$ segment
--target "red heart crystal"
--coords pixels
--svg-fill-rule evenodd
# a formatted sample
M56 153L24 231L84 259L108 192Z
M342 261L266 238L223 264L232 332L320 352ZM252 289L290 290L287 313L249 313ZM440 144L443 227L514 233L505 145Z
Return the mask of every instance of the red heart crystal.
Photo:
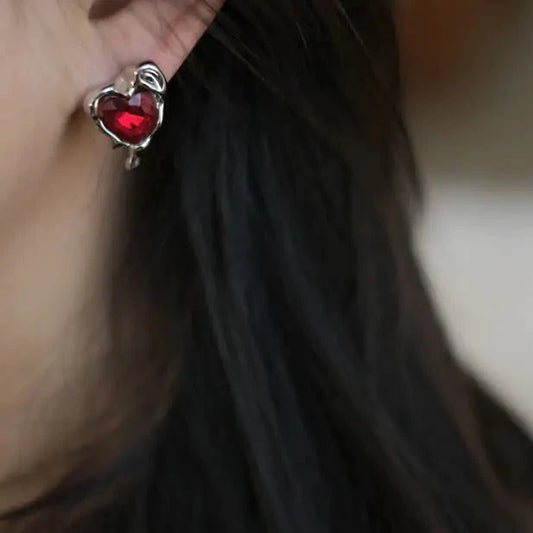
M151 135L157 127L159 114L155 97L151 92L144 91L135 94L129 98L118 94L109 94L102 97L99 101L97 107L97 114L105 127L122 141L132 144L138 144Z

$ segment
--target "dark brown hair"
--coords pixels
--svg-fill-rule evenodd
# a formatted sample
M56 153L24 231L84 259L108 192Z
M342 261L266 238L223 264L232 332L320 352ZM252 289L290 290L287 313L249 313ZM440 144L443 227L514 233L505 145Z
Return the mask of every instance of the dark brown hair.
M108 377L121 376L109 409L126 414L108 460L82 463L55 491L9 518L36 531L144 533L327 533L345 531L364 533L507 533L527 529L529 493L521 472L532 472L530 445L511 420L458 368L450 354L411 252L410 217L418 193L410 152L399 109L399 80L392 8L387 0L229 0L170 85L166 121L140 169L125 179L122 216L117 224L116 268L111 272L110 320L115 332L115 346L106 363ZM98 458L99 446L86 455Z

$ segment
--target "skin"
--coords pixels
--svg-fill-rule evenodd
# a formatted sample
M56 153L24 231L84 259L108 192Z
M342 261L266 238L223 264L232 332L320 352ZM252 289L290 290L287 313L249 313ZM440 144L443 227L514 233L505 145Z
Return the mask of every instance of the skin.
M170 80L211 21L214 12L195 0L132 0L128 2L104 2L97 6L95 0L1 0L0 13L0 69L3 74L0 95L2 122L0 149L0 513L31 500L60 476L56 459L67 454L82 433L89 412L95 418L99 411L98 399L87 393L102 388L98 362L107 344L107 331L103 316L109 234L126 152L111 149L111 143L81 110L82 99L89 89L109 84L124 66L150 59L156 62Z

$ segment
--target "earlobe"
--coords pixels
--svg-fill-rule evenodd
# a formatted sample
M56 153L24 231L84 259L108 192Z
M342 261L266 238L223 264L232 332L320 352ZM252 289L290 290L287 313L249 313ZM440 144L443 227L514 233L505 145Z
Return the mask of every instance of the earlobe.
M95 38L100 41L100 48L112 61L115 72L105 74L114 76L124 65L137 64L146 60L152 61L158 65L167 79L171 79L212 22L224 0L99 0L90 7L88 15L91 19ZM107 64L106 71L110 68Z
M152 137L162 124L167 81L173 76L207 29L217 13L210 0L131 0L127 2L121 1L123 8L109 11L109 4L100 4L100 8L113 15L93 18L90 31L92 43L87 53L100 58L91 62L100 80L89 80L90 76L87 70L87 85L84 96L84 108L100 129L113 140L114 145L127 148L126 170L134 169L139 163L141 153L149 144ZM87 57L83 64L90 64L91 58ZM221 6L223 0L217 0Z

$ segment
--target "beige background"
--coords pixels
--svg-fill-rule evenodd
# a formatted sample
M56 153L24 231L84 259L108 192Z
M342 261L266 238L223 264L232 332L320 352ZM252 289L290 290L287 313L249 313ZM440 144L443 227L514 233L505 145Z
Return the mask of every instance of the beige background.
M524 2L517 15L503 21L488 10L475 33L472 46L461 59L462 73L436 93L423 97L419 94L408 103L408 116L422 175L426 184L426 203L418 229L418 248L436 300L461 361L471 369L510 407L533 434L533 60L533 2Z

